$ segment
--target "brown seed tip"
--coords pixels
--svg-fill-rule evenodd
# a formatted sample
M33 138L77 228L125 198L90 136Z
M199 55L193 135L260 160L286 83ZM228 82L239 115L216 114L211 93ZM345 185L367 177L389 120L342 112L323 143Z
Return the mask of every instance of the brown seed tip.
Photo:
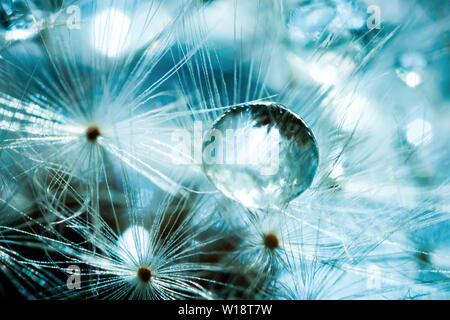
M97 138L101 135L100 129L96 126L94 125L90 125L87 130L86 133L86 137L89 141L94 142L98 139Z
M275 234L271 233L267 234L266 234L264 238L264 244L268 249L273 250L279 247L279 242L278 238Z
M147 283L149 282L152 276L150 269L147 267L140 267L138 271L138 277L142 282Z

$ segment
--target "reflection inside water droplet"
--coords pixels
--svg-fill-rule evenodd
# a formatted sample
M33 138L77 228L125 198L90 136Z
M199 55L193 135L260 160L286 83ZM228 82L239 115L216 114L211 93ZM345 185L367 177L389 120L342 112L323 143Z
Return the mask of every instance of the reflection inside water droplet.
M315 140L310 130L298 116L281 105L271 102L267 103L249 104L232 108L216 121L212 129L205 137L203 144L203 170L213 184L226 196L240 202L248 208L253 209L284 206L303 192L310 186L318 166L318 152Z

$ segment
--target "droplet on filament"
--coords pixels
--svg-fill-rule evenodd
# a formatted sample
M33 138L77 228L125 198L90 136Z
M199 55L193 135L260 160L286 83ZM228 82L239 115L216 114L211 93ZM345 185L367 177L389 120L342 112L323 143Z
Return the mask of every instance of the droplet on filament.
M318 164L318 150L312 133L299 116L279 104L271 102L241 105L230 109L216 121L209 133L205 137L203 144L203 169L206 175L219 191L228 197L238 201L249 209L276 208L283 207L307 189L311 184L316 172Z

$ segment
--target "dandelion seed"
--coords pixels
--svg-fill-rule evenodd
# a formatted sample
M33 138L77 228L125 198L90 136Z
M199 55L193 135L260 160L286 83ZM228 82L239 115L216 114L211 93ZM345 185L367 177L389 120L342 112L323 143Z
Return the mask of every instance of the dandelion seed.
M122 57L112 61L107 57L100 57L97 51L81 45L85 40L78 37L79 31L60 27L42 34L42 56L38 66L31 70L14 63L17 58L14 53L15 47L9 48L0 67L2 92L0 102L0 130L15 134L1 142L1 150L20 151L21 157L31 161L30 168L56 169L70 173L69 183L87 172L92 172L87 181L88 189L95 190L102 176L110 183L113 178L109 167L105 165L105 157L111 155L119 160L119 165L125 165L138 172L159 187L172 193L183 192L178 179L184 173L171 166L175 158L172 147L168 142L172 131L178 127L177 123L189 118L191 112L178 112L182 102L175 92L163 91L162 87L192 53L188 53L174 65L156 75L155 64L161 60L174 40L175 30L180 17L167 20L162 27L152 30L152 37L147 41L151 44L158 43L156 47L150 45L145 51L124 51ZM159 7L150 4L135 6L129 11L136 16L130 27L144 23L145 28L152 24L153 19L159 19ZM107 25L121 27L122 21L114 21L117 14L102 15L96 25ZM139 39L130 39L128 32L100 31L96 35L125 37L129 45L135 45ZM24 91L16 79L26 79L27 86ZM91 56L86 66L81 56ZM67 186L60 185L61 190L67 190ZM117 43L112 50L117 53Z
M64 293L59 297L81 296L90 298L133 299L173 299L196 298L209 299L213 298L213 293L204 288L207 283L215 283L220 286L226 286L201 274L209 272L215 275L221 268L201 261L200 257L206 254L203 250L220 239L220 234L211 234L202 243L194 240L202 235L206 235L215 222L205 223L200 226L193 223L195 215L202 206L202 201L188 205L188 199L176 199L168 195L159 202L159 206L155 206L156 212L142 219L132 208L127 221L135 222L119 235L98 215L94 225L87 222L71 213L65 223L83 239L82 243L89 242L89 247L70 242L56 230L49 230L49 236L42 238L48 245L49 254L62 255L68 260L54 263L54 268L62 269L65 263L86 265L80 274L85 283L79 290ZM120 232L121 228L119 224L117 228Z

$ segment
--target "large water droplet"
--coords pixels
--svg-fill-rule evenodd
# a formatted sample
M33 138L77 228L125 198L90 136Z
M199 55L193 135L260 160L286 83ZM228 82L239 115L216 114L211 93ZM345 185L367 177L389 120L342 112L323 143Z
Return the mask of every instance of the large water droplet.
M250 209L257 209L273 207L277 208L283 207L303 192L310 186L315 175L318 164L318 152L315 140L312 133L299 116L277 103L269 102L267 103L247 104L229 109L226 113L215 122L212 129L205 137L203 144L203 169L205 173L218 190L228 197L238 201Z

